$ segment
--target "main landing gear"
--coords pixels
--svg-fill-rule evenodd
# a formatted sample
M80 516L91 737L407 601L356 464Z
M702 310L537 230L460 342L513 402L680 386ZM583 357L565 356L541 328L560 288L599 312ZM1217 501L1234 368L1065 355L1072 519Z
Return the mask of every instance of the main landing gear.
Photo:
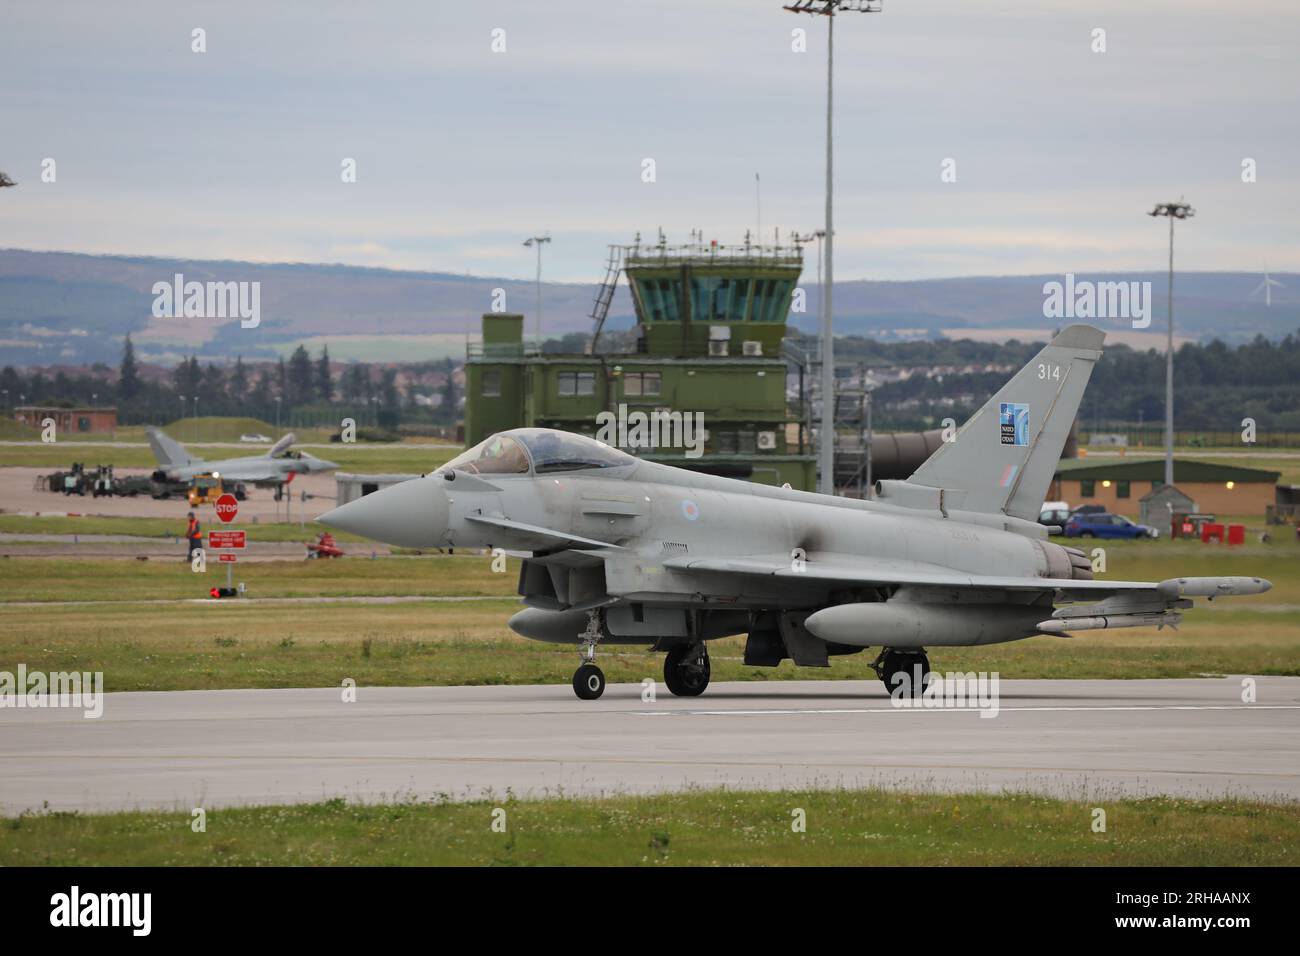
M896 694L905 697L920 698L929 682L930 668L928 658L923 649L905 650L883 648L871 665L891 696Z
M703 643L692 645L679 645L668 651L664 667L664 681L671 693L677 696L692 697L702 694L710 682L710 665L707 650Z
M595 610L589 613L587 629L579 636L580 648L583 664L575 671L572 682L573 688L578 698L585 700L596 700L603 694L606 682L603 672L594 663L596 646L601 636L599 616Z

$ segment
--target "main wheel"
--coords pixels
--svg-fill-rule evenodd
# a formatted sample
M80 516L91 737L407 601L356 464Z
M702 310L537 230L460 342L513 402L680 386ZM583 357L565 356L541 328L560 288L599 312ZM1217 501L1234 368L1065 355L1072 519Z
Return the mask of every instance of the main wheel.
M880 666L880 676L887 690L892 696L896 693L919 699L927 686L930 669L928 658L923 651L905 651L891 650L886 652Z
M670 692L676 696L692 697L701 695L710 683L710 665L707 651L680 644L668 652L664 667L664 681Z
M594 700L599 698L603 693L606 681L602 671L595 664L583 664L575 672L572 683L576 695L582 700Z

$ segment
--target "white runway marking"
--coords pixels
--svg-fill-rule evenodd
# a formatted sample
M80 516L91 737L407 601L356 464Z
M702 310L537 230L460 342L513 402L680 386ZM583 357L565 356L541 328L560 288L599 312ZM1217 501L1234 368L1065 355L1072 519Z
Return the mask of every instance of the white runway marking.
M958 707L921 706L850 708L802 709L633 711L637 716L778 716L801 715L835 715L881 713L926 712L980 713L981 708L973 706ZM1300 710L1300 705L1239 704L1235 705L1140 705L1054 706L1033 706L1011 707L998 705L998 713L1015 712L1066 712L1133 711L1163 711Z

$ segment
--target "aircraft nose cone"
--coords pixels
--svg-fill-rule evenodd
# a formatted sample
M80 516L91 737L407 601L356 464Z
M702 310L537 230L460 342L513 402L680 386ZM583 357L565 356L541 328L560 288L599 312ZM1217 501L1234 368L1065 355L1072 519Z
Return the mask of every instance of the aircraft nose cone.
M396 546L417 548L442 546L447 531L449 508L448 498L439 480L428 478L410 479L364 496L321 515L317 520L322 524Z

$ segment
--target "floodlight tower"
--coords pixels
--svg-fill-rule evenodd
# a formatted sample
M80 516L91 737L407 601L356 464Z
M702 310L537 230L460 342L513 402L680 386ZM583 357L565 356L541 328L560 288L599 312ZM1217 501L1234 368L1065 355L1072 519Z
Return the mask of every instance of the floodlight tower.
M1174 485L1173 451L1174 447L1173 402L1173 335L1174 321L1173 298L1174 268L1174 221L1180 219L1187 219L1195 216L1195 210L1180 199L1178 202L1157 204L1148 215L1153 217L1166 216L1169 220L1168 320L1167 337L1165 432L1165 459L1164 480L1165 486Z
M794 0L782 8L789 12L825 16L828 24L826 143L825 238L825 274L821 321L822 355L822 405L819 450L819 468L818 491L824 494L834 494L834 369L832 300L833 294L833 236L832 213L833 173L833 27L836 15L841 12L878 13L883 9L883 0Z
M526 247L536 247L537 255L536 280L536 329L538 340L538 348L539 354L542 346L541 305L542 298L541 281L541 261L542 245L552 241L548 235L530 237L522 243Z

